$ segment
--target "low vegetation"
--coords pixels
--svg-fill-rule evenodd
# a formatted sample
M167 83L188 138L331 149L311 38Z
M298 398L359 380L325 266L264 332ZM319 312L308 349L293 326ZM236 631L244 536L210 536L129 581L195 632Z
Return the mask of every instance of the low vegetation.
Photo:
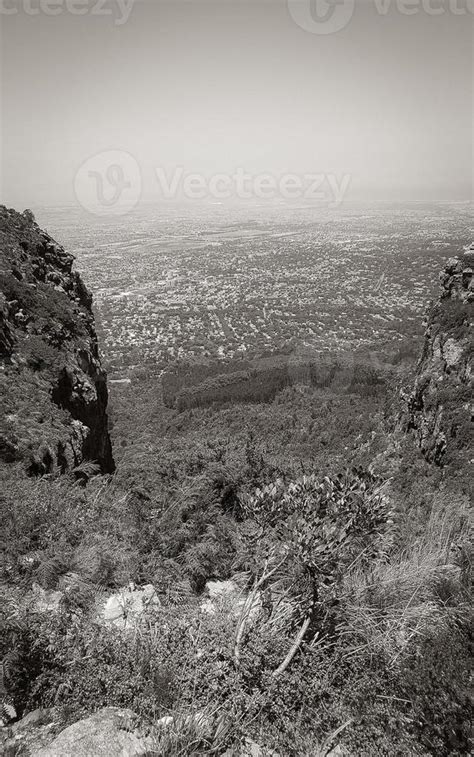
M350 755L462 755L468 752L469 525L467 477L458 469L439 469L427 463L406 436L394 431L395 390L370 395L300 384L283 388L271 402L193 408L180 411L164 407L154 381L135 375L132 385L113 389L111 412L117 471L114 476L97 476L93 465L65 475L26 478L10 463L1 495L5 581L1 605L4 699L21 714L37 707L55 707L66 724L108 704L132 709L153 728L166 715L174 717L171 727L154 732L156 754L219 754L248 737L285 755L326 754L339 743ZM154 585L161 603L148 609L139 625L128 633L98 621L102 599L129 583ZM203 611L207 580L233 580L243 601L225 600L211 613ZM38 612L31 586L62 593L56 612Z

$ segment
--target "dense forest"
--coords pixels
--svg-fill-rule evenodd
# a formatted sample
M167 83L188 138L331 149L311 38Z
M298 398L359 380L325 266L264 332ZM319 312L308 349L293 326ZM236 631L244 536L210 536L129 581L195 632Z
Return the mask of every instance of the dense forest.
M347 353L339 355L323 354L305 358L297 355L278 356L268 359L259 359L249 362L230 360L223 364L216 361L199 361L179 363L165 371L161 379L164 403L169 407L175 407L179 411L190 408L227 403L251 402L255 403L272 401L284 387L296 385L309 385L321 388L329 388L336 385L341 393L344 388L350 393L375 394L383 390L388 373L393 369L393 365L381 365L379 357L375 352L364 355Z

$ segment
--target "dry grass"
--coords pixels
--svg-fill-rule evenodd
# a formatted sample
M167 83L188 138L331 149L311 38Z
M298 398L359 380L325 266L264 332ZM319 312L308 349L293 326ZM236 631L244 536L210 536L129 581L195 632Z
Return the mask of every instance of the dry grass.
M368 570L355 569L345 577L343 598L346 620L341 631L351 640L347 654L368 653L383 654L389 665L394 665L411 642L432 634L444 632L450 624L454 609L467 605L470 567L470 543L469 513L466 502L434 502L433 510L422 537L415 540L404 549L390 556L390 561L379 560Z
M147 754L151 757L185 757L189 755L210 755L222 753L231 728L217 711L202 711L194 714L175 713L156 722L147 740L149 745Z

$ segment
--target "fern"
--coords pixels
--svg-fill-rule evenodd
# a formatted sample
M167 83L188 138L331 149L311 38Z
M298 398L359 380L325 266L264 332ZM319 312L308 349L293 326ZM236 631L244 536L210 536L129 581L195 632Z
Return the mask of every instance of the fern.
M62 560L56 557L48 557L42 560L36 572L36 577L40 585L45 589L52 589L56 587L60 576L67 569Z
M3 701L0 705L0 726L4 727L9 723L17 718L17 714L14 705L9 702Z
M101 471L100 465L96 462L90 461L84 461L79 465L72 470L72 474L76 481L82 483L86 483L93 477L99 474Z
M14 649L10 649L3 658L0 664L0 723L3 727L16 718L17 714L14 706L11 701L8 693L11 688L15 678L19 671L20 663L19 653Z
M76 608L80 608L84 609L90 606L94 601L96 594L100 593L101 587L93 582L85 579L77 573L67 573L62 576L60 585L64 592L63 601L67 609L72 610Z
M18 671L20 659L17 651L11 648L5 655L2 660L0 670L0 691L5 691L7 683L11 682L14 676Z
M194 593L189 580L185 579L183 580L173 582L168 588L166 596L168 601L171 605L184 606L190 603L194 597Z

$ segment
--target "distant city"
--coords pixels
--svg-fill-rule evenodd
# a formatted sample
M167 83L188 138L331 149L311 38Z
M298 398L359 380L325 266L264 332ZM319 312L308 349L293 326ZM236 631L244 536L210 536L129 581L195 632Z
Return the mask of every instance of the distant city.
M111 378L126 378L135 367L150 366L160 372L177 360L200 358L227 360L258 357L282 351L358 349L370 344L393 342L414 338L422 334L422 317L429 299L436 295L438 273L445 259L460 252L474 235L472 216L468 204L347 206L332 211L316 207L267 206L251 207L190 203L186 205L143 206L125 217L103 219L68 209L36 210L37 221L78 258L76 264L92 292L102 352Z

